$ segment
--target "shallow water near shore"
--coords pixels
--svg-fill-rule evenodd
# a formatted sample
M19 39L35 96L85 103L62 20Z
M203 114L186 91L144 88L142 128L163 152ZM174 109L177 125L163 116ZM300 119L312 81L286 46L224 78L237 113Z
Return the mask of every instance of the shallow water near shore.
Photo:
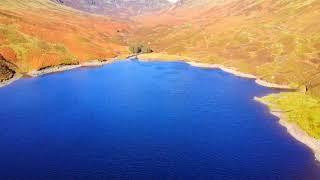
M261 96L278 92L258 85L253 80L237 77L219 70L196 68L182 62L144 62L127 60L96 68L82 68L60 73L33 78L24 78L0 89L0 123L0 179L14 178L19 179L149 179L261 179L320 179L320 167L310 149L290 136L283 127L279 125L277 118L270 114L267 107L254 100L254 96Z

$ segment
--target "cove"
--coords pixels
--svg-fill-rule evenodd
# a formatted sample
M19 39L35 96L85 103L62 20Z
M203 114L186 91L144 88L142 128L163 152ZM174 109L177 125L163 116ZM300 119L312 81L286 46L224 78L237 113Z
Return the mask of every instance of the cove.
M127 60L107 65L100 68L82 68L60 73L47 75L35 78L24 78L0 89L0 123L0 179L202 179L320 179L320 167L311 151L307 147L290 136L283 127L278 124L277 118L271 115L265 106L253 100L255 96L263 96L278 91L259 86L252 80L237 77L219 70L196 68L182 62L146 62Z

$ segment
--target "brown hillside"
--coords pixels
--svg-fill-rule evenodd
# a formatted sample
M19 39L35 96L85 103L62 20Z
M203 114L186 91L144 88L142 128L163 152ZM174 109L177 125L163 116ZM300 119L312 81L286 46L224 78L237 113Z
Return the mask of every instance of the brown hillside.
M95 59L103 59L117 56L127 51L126 45L122 41L122 34L127 31L128 27L125 22L116 21L112 19L88 14L62 6L48 0L34 0L30 1L8 0L0 0L0 52L5 59L18 66L21 71L25 72L43 67L65 63L76 63L80 61Z
M257 75L263 79L276 83L283 84L288 84L294 86L302 86L307 85L309 90L312 94L319 95L320 89L319 83L320 77L320 27L319 23L320 15L320 2L316 0L277 0L279 1L267 0L258 1L252 0L231 0L219 1L215 0L193 1L179 2L176 7L168 9L154 16L148 16L138 17L134 19L140 23L139 29L131 35L131 41L141 41L150 44L155 51L171 54L193 57L201 61L213 63L218 63L237 68L242 71Z

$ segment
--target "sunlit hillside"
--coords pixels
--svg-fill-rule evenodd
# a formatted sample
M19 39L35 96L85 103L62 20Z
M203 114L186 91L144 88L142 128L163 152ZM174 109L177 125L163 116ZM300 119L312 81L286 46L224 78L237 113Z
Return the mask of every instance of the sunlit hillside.
M223 64L228 66L235 67L242 71L255 74L261 78L275 83L284 84L301 87L307 86L308 91L315 95L320 95L320 29L319 21L320 17L320 1L314 0L280 0L276 1L270 0L212 0L196 1L189 0L187 1L182 1L172 8L165 10L155 16L138 17L134 19L141 23L139 30L132 35L132 41L140 41L148 43L158 52L164 52L177 55L193 57L200 61Z
M127 47L122 40L122 34L128 30L127 22L117 22L116 20L105 17L87 14L64 6L59 5L49 0L0 0L0 53L6 61L8 61L17 66L18 71L26 72L31 70L35 70L44 67L61 64L69 64L76 63L87 60L113 58L127 51Z

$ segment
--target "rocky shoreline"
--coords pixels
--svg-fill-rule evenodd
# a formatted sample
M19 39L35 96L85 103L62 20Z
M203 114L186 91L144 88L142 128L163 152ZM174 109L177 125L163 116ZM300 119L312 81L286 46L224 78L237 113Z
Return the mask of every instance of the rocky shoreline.
M239 77L253 79L255 79L255 82L260 85L266 87L276 89L295 90L295 88L293 88L287 85L283 85L272 83L259 79L260 78L254 75L241 72L236 70L236 69L224 66L225 65L215 64L211 64L201 63L190 61L192 62L186 62L192 66L206 68L220 69L221 70Z
M255 100L268 106L271 114L279 118L279 121L280 125L281 125L287 129L288 133L296 139L304 144L312 150L315 156L315 160L319 161L320 163L320 141L310 136L297 125L289 122L288 118L285 113L281 110L274 107L273 105L266 102L259 98L255 97ZM194 62L186 62L189 64L196 67L209 68L213 68L220 69L224 71L243 78L256 79L255 82L260 85L263 86L270 88L289 90L295 90L295 89L285 85L282 85L276 84L261 80L256 76L240 72L236 70L217 64L209 64Z
M288 118L285 113L281 110L274 107L273 105L263 101L263 100L255 96L255 100L268 106L271 114L279 118L279 124L286 128L289 134L300 142L304 144L313 151L316 160L320 162L320 141L310 136L297 125L289 122ZM220 69L224 71L243 78L255 79L255 82L260 85L263 86L270 88L288 90L296 90L296 89L286 85L282 85L268 82L260 79L257 76L245 73L240 72L232 68L226 67L222 65L216 64L212 64L202 63L191 61L184 61L187 63L192 66L196 67L205 68ZM150 60L154 60L156 59L141 58L146 61Z
M17 73L10 79L2 82L0 82L0 87L2 87L6 86L23 77L23 76L36 77L48 74L65 71L70 70L77 68L84 67L94 67L103 66L103 65L112 63L119 60L119 58L112 58L114 59L106 60L94 60L83 62L79 64L71 65L60 65L46 68L39 70L31 71L23 74Z
M259 98L255 97L255 100L267 105L270 109L270 113L276 116L280 119L279 122L282 126L286 127L289 133L295 138L306 145L311 148L315 155L316 160L320 161L320 141L310 136L296 125L289 122L287 117L286 117L285 113L278 109L276 109L268 103L263 101ZM290 87L285 85L280 85L264 81L259 79L255 76L250 74L240 72L232 68L226 67L222 65L216 64L210 64L202 63L191 61L187 61L188 64L195 67L207 68L220 69L224 71L243 78L256 79L255 82L260 85L271 88L284 89L294 89ZM28 76L35 77L47 74L69 70L81 67L93 67L102 66L106 64L112 63L119 60L118 58L113 58L115 59L100 61L101 60L96 60L84 62L76 65L64 65L46 68L41 70L33 71L27 73ZM19 79L24 75L16 73L13 78L3 82L0 82L0 87L5 86ZM151 60L149 59L141 58L144 60Z
M263 86L271 88L284 89L295 89L290 87L289 86L276 84L261 80L256 76L238 71L232 68L226 67L222 65L218 64L213 64L201 63L193 61L186 61L186 63L192 66L197 67L205 68L220 69L224 71L232 74L239 77L247 78L252 79L256 79L256 83ZM79 64L71 65L63 65L50 67L40 70L31 71L24 74L31 77L35 77L47 74L65 71L70 70L81 67L90 67L103 66L103 65L111 63L118 60L118 58L113 58L115 59L107 60L95 60L83 62ZM12 78L6 81L2 82L0 82L0 87L6 86L7 85L17 80L22 77L21 73L20 75L16 75ZM151 60L153 59L141 58L141 60Z
M23 75L19 73L15 73L13 77L7 80L0 82L0 88L8 85L12 83L17 80L19 80L22 76Z
M192 61L192 59L187 57L183 57L179 58L179 56L172 55L172 58L170 55L158 53L153 53L153 54L146 54L138 55L138 59L140 60L149 61L157 60L157 59L161 60L161 57L164 56L168 62L171 58L172 61L179 59L182 59L183 62L185 62L190 65L195 67L206 68L219 69L226 72L234 75L239 77L251 79L255 79L255 82L260 85L266 87L276 89L292 90L296 90L296 88L291 87L287 85L284 85L272 83L262 80L258 77L254 75L246 73L241 72L232 67L227 67L223 65L219 64L199 63L201 62ZM149 55L152 57L150 58L149 59Z
M76 68L81 67L80 63L79 65L66 65L50 67L40 70L31 71L25 74L28 76L33 77L37 77L43 75L52 73L56 72L60 72L70 70Z
M271 114L279 118L279 124L286 128L289 134L299 141L304 144L312 150L315 156L315 160L318 160L316 161L320 162L320 141L310 136L297 125L293 123L292 122L291 124L286 115L281 109L278 109L271 104L262 100L261 98L255 97L254 99L259 102L268 106Z
M32 71L27 73L28 76L35 77L47 74L59 72L70 70L77 68L84 67L95 67L102 66L106 64L109 64L118 60L118 59L114 58L116 59L106 60L102 60L104 61L99 60L95 60L83 62L79 64L73 65L65 65L49 67L41 70Z
M205 68L220 69L224 71L239 77L247 78L252 79L256 79L257 77L253 75L241 72L231 68L226 67L222 65L216 64L210 64L195 62L191 61L187 61L186 63L192 66L196 67Z
M207 68L220 69L224 71L232 74L239 77L247 78L252 79L256 79L255 82L260 85L263 86L271 88L282 89L291 90L295 90L295 88L290 87L290 86L277 84L268 82L260 79L256 76L251 74L244 73L236 70L233 68L227 67L223 65L218 64L198 63L200 62L190 61L184 61L187 63L192 66L196 67ZM70 70L81 67L91 67L102 66L113 62L119 60L117 57L109 60L95 60L83 62L79 64L71 65L63 65L50 67L40 70L31 71L24 74L27 76L34 77L52 73L65 71ZM6 86L7 85L21 78L23 75L16 73L14 77L6 81L0 82L0 87ZM139 56L137 56L143 60L152 60L154 59L142 58ZM126 57L130 59L131 56ZM137 58L137 57L136 55L135 58Z

